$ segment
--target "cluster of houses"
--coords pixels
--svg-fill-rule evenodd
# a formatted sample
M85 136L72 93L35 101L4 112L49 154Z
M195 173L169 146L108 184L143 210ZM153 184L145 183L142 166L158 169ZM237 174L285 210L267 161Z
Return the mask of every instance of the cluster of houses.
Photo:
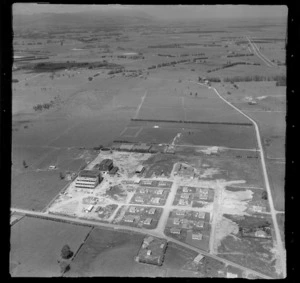
M133 206L130 206L128 210L126 211L130 214L125 214L124 218L123 216L123 221L127 223L135 223L139 221L140 221L140 215L137 215L141 212L145 210L145 208ZM147 226L152 224L153 218L152 218L156 212L158 208L152 207L149 209L148 209L146 213L150 216L148 217L146 217L143 221L142 219L142 224L146 225Z
M192 230L192 233L191 238L194 240L202 240L203 236L199 231L193 231L193 228L204 228L205 221L205 217L206 213L202 211L197 211L194 215L198 220L191 220L184 218L186 211L184 210L178 210L174 212L175 216L172 220L172 225L170 229L170 234L180 235L182 231L182 229L187 229Z
M151 236L147 236L144 240L136 258L136 261L143 263L156 265L161 266L163 262L165 253L167 246L167 241L163 239L155 238Z

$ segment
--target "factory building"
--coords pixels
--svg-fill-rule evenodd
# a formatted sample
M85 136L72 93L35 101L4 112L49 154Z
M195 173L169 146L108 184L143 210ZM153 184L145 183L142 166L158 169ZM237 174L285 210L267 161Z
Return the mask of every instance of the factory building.
M75 184L75 188L90 189L94 189L102 180L101 174L96 170L82 170L76 179Z
M100 163L99 168L99 170L102 172L109 172L113 167L113 161L110 159L105 159Z

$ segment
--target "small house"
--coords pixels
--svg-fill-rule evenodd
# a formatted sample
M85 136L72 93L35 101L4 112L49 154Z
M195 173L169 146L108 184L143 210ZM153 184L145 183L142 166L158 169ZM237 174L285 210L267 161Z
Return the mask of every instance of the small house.
M183 210L177 210L176 213L176 215L180 215L181 216L185 215L185 211Z
M203 237L201 233L193 233L192 235L192 239L195 240L202 240L202 236Z
M137 212L137 208L133 206L132 205L129 209L129 212L132 213L136 213Z
M150 208L150 211L149 209L148 213L153 215L154 213L155 215L156 209L157 208Z
M129 215L128 215L124 217L124 221L129 223L133 223L135 220L135 216Z
M152 221L152 218L147 218L144 222L145 225L151 225Z
M175 228L171 228L170 231L171 234L181 234L181 229Z

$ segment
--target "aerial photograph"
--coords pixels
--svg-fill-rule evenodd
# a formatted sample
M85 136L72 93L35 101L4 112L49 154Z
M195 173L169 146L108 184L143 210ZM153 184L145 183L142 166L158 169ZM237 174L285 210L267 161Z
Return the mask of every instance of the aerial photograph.
M9 273L11 277L150 277L278 279L286 278L285 209L286 65L287 27L288 8L284 6L211 5L70 5L27 3L12 5L13 39L12 93L12 146Z

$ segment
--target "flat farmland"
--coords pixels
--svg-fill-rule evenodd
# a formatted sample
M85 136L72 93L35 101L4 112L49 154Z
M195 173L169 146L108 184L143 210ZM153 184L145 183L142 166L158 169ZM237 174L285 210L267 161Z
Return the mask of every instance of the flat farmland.
M160 143L171 143L179 131L178 129L170 128L164 128L142 127L142 129L136 137L126 137L127 142L128 141L137 142Z
M262 141L266 151L267 158L285 158L285 134L286 128L285 113L277 112L247 112L247 114L253 118L258 124L261 132Z
M15 170L20 171L24 170L23 164L23 160L25 160L27 165L31 166L35 161L50 153L56 149L44 147L27 146L12 146L12 161L13 165L12 169Z
M261 61L262 62L258 62L262 65L249 65L245 68L246 65L237 65L227 68L222 69L212 72L209 73L210 76L216 76L222 78L233 76L240 76L241 74L245 75L254 76L256 75L265 76L266 72L269 76L276 75L280 75L284 73L286 69L282 68L270 68Z
M75 254L77 250L84 241L91 229L90 227L75 225L48 220L30 217L25 217L11 227L11 237L10 241L11 245L10 258L10 273L12 277L55 277L60 276L60 267L57 260L61 259L60 255L62 247L67 243Z
M100 145L100 144L105 145L113 141L114 137L118 136L124 129L128 122L129 121L119 119L115 121L92 119L82 121L77 125L70 131L62 135L56 139L51 142L50 146L63 147L73 146L80 147L92 147Z
M199 145L216 146L220 146L238 148L257 148L255 132L253 126L224 125L216 124L199 124L197 130L184 130L180 138L176 140L176 144L181 145Z
M276 215L278 224L283 242L285 242L285 214L283 213L279 213Z
M176 108L166 107L154 107L150 108L142 106L139 112L138 119L153 120L170 120L181 121L185 120L185 116L184 109L180 107Z
M276 210L280 211L284 211L285 209L285 163L281 163L274 161L268 160L267 162L267 166L268 174L270 182L272 195L274 202L274 206Z
M38 211L43 209L58 193L68 182L59 178L59 172L55 171L27 171L29 172L24 172L12 177L11 190L11 206L23 209L34 210Z
M70 272L65 275L69 277L86 276L150 276L152 277L160 274L160 269L153 266L143 265L144 268L140 268L141 264L137 263L134 259L138 252L142 244L144 237L142 234L135 234L128 232L122 232L114 230L113 231L95 228L90 234L88 238L76 256L72 263ZM136 273L139 269L141 272Z

